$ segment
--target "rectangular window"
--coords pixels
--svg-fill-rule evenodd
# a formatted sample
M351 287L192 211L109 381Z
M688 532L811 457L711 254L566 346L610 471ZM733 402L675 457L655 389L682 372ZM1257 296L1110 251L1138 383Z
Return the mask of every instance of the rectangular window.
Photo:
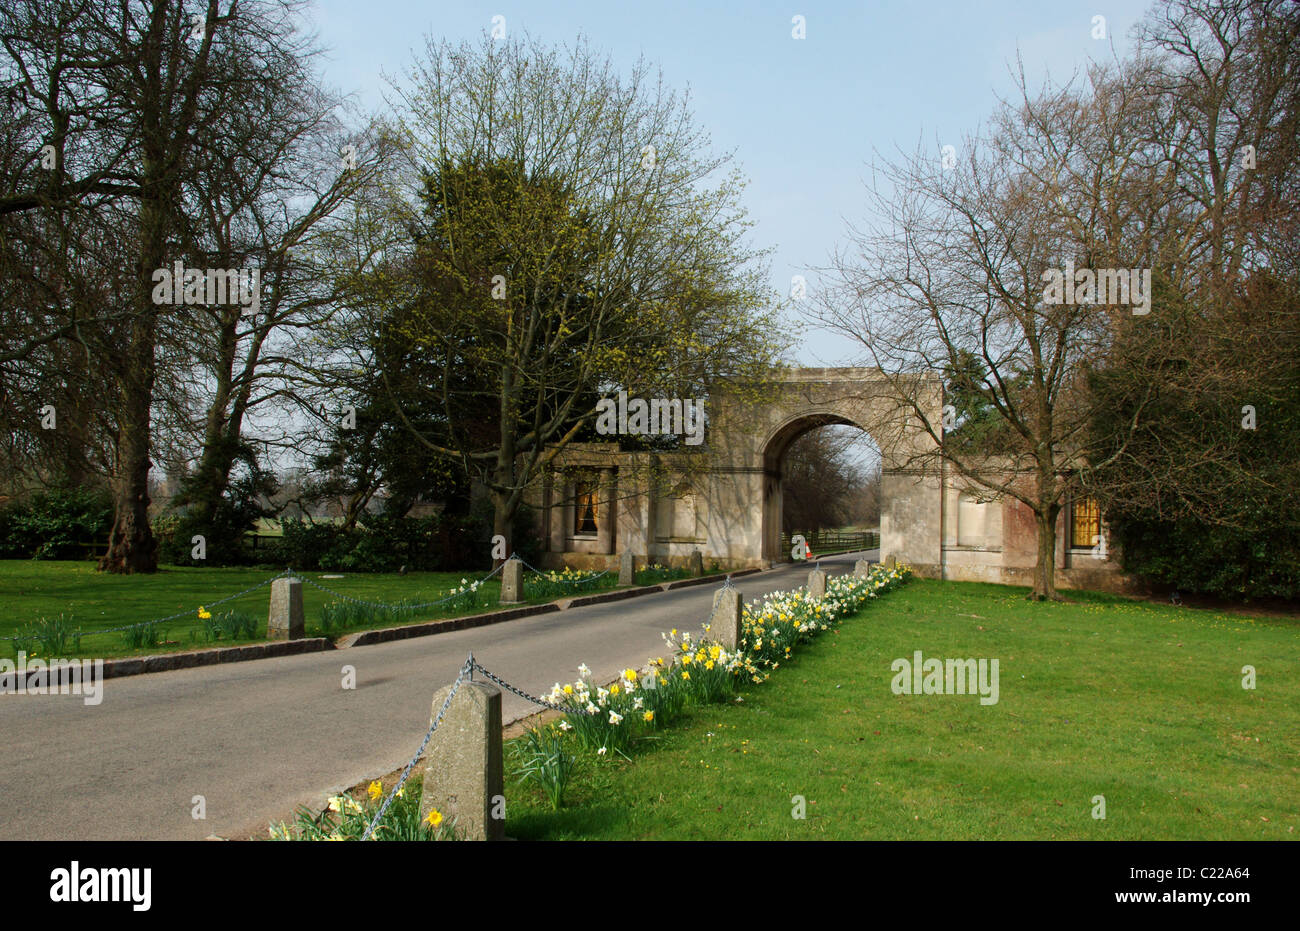
M1072 511L1072 522L1071 547L1075 549L1091 549L1097 545L1100 533L1100 512L1097 500L1091 496L1074 500Z
M593 480L580 480L575 483L575 534L594 534L598 533L597 520L597 483Z

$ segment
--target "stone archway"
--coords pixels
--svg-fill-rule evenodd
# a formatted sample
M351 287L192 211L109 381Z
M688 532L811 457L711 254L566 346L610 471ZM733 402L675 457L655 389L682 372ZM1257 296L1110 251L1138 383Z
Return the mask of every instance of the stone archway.
M730 565L769 565L781 559L781 459L792 440L811 429L841 423L861 428L873 438L881 452L881 558L908 562L920 574L941 575L943 510L942 471L934 461L917 467L918 458L935 447L912 413L898 403L883 372L869 368L791 369L759 396L753 399L721 389L710 399L708 548ZM941 418L942 388L938 378L927 380L922 404L932 422Z

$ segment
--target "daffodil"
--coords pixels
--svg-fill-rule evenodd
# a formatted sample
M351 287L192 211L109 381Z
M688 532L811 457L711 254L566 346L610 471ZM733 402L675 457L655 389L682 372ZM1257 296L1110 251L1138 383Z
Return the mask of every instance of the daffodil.
M438 827L443 822L443 815L436 809L431 809L429 813L424 820L425 823L434 828Z
M372 781L369 785L367 790L369 798L372 800L378 799L383 794L382 783L379 781Z

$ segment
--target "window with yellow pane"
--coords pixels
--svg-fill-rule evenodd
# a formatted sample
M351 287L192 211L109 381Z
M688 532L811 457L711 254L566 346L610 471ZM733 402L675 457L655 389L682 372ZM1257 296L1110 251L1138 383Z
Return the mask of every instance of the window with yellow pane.
M1098 544L1101 532L1100 509L1097 500L1090 496L1075 499L1072 505L1071 518L1071 533L1070 544L1072 549L1092 549Z

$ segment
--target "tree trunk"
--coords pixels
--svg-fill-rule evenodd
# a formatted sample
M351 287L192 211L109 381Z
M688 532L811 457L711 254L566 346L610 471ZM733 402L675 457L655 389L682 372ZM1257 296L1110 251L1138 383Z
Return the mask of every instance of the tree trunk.
M1035 600L1058 600L1055 584L1055 575L1056 525L1059 507L1053 505L1044 510L1035 511L1037 532L1037 562L1035 567L1034 588L1031 597Z
M150 467L151 411L155 378L156 312L152 302L152 270L164 266L166 209L161 197L151 191L142 201L141 221L142 241L137 272L137 313L131 328L131 338L118 380L121 392L117 447L117 472L114 490L115 519L106 555L99 562L100 570L125 574L156 571L157 565L157 546L149 522L148 476Z
M150 466L150 414L154 377L154 324L151 314L145 313L137 323L127 358L129 367L122 380L122 408L119 416L117 477L114 486L115 519L110 536L108 551L98 564L101 570L125 574L156 571L157 565L157 547L149 522L148 478Z
M492 488L490 495L493 505L493 536L503 536L506 542L505 549L507 557L513 554L512 524L516 507L512 507L512 502L515 497L510 494ZM493 558L493 569L501 564L504 560Z

